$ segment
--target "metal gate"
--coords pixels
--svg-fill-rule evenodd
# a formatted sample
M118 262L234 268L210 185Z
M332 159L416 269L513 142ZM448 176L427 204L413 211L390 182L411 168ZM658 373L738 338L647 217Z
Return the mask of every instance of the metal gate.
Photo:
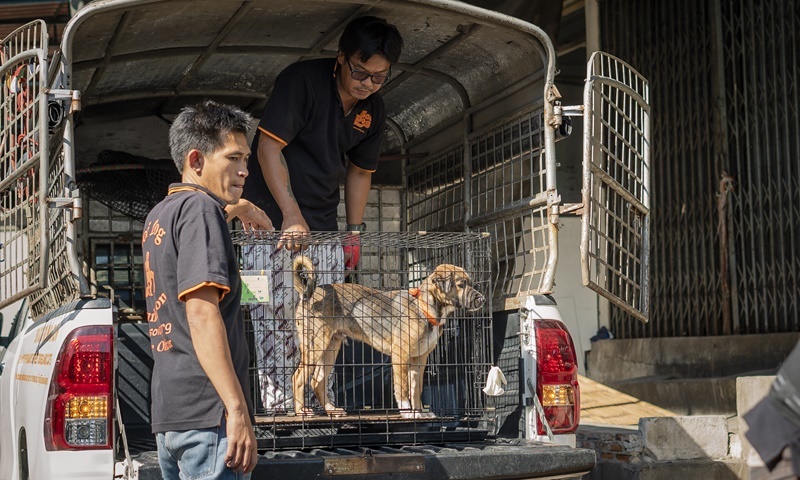
M0 307L8 305L46 286L49 249L47 196L48 157L47 132L47 54L48 38L45 22L36 21L19 28L3 40L0 52L0 78L2 82L0 89L0 109L2 113L2 130L0 134L0 233Z
M48 41L46 23L38 20L21 27L8 36L2 43L0 77L3 83L0 104L2 112L2 132L0 136L0 181L0 308L29 295L32 314L36 317L55 309L79 295L79 263L76 251L74 220L80 212L80 205L72 179L72 164L65 161L70 154L71 142L61 142L63 133L72 129L64 124L71 122L71 113L65 115L71 91L63 90L63 64L51 84L47 55ZM56 142L56 148L49 148L50 141Z
M617 307L644 322L648 321L648 264L650 196L650 120L649 87L647 80L618 58L596 51L589 60L584 98L584 137L582 238L581 243L583 284L608 299Z
M800 4L785 0L679 0L675 2L638 2L634 0L607 0L601 3L602 46L605 50L629 60L652 81L653 170L651 292L651 322L647 326L627 321L628 312L612 307L611 326L617 338L689 336L800 331L800 103L800 62Z

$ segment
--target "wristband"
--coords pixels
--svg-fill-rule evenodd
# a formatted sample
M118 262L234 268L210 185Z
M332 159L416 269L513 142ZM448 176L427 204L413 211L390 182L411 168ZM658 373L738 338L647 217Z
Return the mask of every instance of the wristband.
M363 222L359 224L347 224L346 229L346 231L353 232L362 232L366 231L366 224L367 223Z

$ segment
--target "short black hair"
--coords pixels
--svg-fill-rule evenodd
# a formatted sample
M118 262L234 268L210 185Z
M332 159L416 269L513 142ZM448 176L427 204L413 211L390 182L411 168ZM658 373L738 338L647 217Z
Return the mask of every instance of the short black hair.
M212 100L206 100L198 105L184 107L174 120L169 131L169 143L172 157L178 171L182 173L186 156L193 148L205 154L210 154L222 146L228 133L242 133L246 135L251 127L252 117L238 107L219 103Z
M386 20L372 16L364 16L352 20L345 28L339 40L338 50L348 58L359 53L361 62L366 62L375 54L380 55L394 65L399 59L403 46L403 40L396 26L389 24Z

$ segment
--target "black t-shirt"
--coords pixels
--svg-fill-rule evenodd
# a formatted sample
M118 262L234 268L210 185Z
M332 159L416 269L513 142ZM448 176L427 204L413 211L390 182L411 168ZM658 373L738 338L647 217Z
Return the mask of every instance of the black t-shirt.
M172 184L167 197L154 207L146 219L142 240L144 261L148 326L154 363L151 387L153 433L205 428L219 425L224 411L223 403L199 362L193 345L186 315L185 295L204 286L216 286L221 292L219 307L225 325L234 368L248 405L248 412L253 416L248 376L249 355L240 305L241 285L237 260L225 218L224 202L200 186L189 184Z
M292 64L279 74L256 133L248 166L249 176L245 183L243 196L264 210L279 229L283 219L279 208L265 182L257 157L258 138L263 134L270 136L284 144L283 154L286 159L292 190L303 215L311 230L320 231L337 231L337 209L340 197L339 187L346 173L345 157L357 167L370 171L376 171L385 121L385 110L382 96L373 93L367 99L358 101L345 118L336 84L335 59L315 59Z

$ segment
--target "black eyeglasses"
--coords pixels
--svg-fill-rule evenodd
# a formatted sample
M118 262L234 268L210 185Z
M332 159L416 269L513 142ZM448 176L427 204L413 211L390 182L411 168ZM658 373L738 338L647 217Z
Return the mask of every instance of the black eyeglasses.
M345 59L346 62L351 72L351 77L352 79L360 82L366 80L367 78L371 78L372 83L378 85L383 84L388 78L390 74L370 74L370 73L354 69L348 59Z

